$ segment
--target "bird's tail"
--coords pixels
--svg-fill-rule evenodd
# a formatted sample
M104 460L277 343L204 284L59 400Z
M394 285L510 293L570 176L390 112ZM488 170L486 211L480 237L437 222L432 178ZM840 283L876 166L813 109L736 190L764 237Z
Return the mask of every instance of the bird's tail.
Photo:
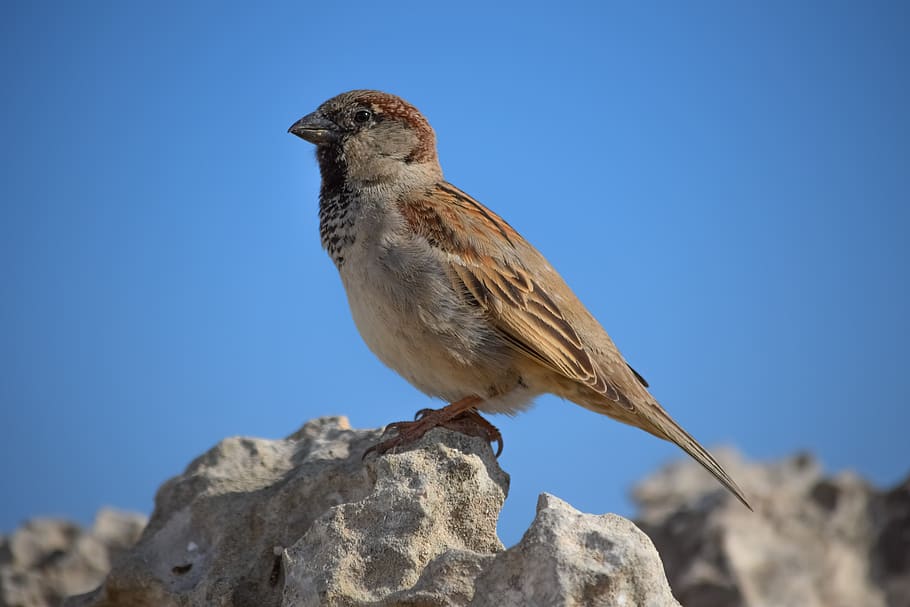
M738 485L726 471L706 449L674 420L670 416L660 405L655 402L649 406L647 411L637 411L641 421L646 423L636 425L660 438L673 442L699 463L709 472L744 505L751 510L754 510Z

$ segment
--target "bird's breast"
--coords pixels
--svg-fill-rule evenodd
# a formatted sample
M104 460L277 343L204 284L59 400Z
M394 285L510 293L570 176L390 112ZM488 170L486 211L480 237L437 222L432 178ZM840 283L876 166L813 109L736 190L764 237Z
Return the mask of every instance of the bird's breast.
M514 355L475 305L465 302L463 293L456 289L444 268L443 262L423 241L373 224L369 230L358 230L358 236L346 251L344 262L339 268L354 321L364 341L377 357L424 393L455 401L469 394L487 395L502 378L514 373L512 365Z

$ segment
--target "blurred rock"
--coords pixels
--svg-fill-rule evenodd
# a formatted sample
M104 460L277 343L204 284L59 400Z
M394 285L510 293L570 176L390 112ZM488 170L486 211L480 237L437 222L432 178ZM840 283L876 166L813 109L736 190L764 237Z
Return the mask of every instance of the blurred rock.
M756 512L749 512L715 484L712 478L693 462L681 461L646 479L633 492L640 507L639 526L652 538L662 557L671 586L682 604L709 607L910 607L910 479L890 491L877 491L852 472L825 478L818 463L805 453L771 465L746 464L732 452L720 452L718 457L751 498Z
M519 544L505 551L494 530L508 487L508 478L483 440L436 429L407 451L361 461L364 450L379 439L379 431L350 429L345 418L314 419L286 440L227 439L190 464L185 473L165 483L158 492L154 514L136 546L115 563L105 583L95 591L69 600L66 605L153 607L218 605L225 606L473 606L477 607L618 605L679 606L671 595L659 558L649 539L630 522L615 515L583 515L553 496L541 495L535 520Z
M52 519L31 519L9 537L0 537L0 606L21 607L42 607L59 605L64 597L89 591L101 584L113 562L137 541L146 522L146 516L105 509L99 512L92 528L87 530L67 521Z

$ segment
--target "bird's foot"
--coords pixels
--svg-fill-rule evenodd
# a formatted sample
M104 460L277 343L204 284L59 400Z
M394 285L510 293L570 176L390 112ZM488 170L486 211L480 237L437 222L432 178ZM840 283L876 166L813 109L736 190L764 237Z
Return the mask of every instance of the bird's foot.
M501 454L503 447L503 439L500 431L474 409L470 409L445 422L438 425L469 436L479 437L491 443L496 441L497 447L495 455L497 457ZM434 410L425 410L419 411L420 419L422 419Z
M478 413L473 407L482 400L477 397L468 397L440 409L423 409L417 412L414 421L402 421L389 424L386 429L396 430L396 435L369 448L363 455L364 460L371 452L381 455L395 448L410 445L417 441L432 428L441 427L467 435L480 437L487 441L497 443L496 458L502 453L503 441L500 431Z

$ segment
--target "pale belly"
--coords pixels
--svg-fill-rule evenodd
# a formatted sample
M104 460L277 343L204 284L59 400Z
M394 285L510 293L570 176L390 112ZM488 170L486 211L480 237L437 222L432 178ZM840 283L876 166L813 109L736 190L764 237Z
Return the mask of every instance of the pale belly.
M354 321L364 341L379 359L424 393L452 402L474 394L487 400L479 408L492 412L514 412L527 406L538 393L528 388L520 370L524 360L499 337L477 307L465 304L454 290L450 281L431 258L404 256L384 248L380 256L355 245L340 270Z

